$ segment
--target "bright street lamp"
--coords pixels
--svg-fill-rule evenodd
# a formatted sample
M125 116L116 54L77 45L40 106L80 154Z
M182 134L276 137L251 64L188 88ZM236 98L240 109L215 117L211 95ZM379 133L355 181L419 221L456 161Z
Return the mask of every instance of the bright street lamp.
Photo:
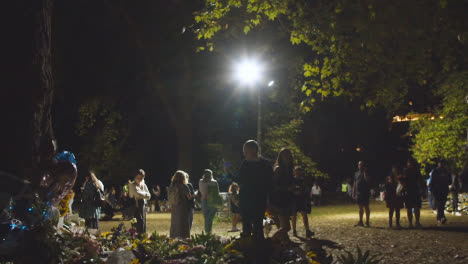
M243 84L248 85L252 88L258 82L262 83L261 76L263 71L263 67L258 61L250 59L245 59L237 64L235 71L236 78ZM262 111L261 88L261 84L257 89L258 106L257 119L257 141L259 148L259 154L261 154L261 146L262 134L261 130L262 118ZM274 81L272 80L268 82L268 87L274 86Z
M242 82L241 83L249 85L253 85L258 81L260 80L262 69L262 67L259 62L253 59L245 59L236 65L236 79L237 79Z

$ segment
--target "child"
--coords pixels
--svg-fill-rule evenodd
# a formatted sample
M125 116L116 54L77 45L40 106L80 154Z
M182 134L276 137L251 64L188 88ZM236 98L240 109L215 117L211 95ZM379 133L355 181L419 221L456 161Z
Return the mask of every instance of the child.
M231 195L230 201L231 205L231 213L233 214L232 221L232 228L229 232L237 232L241 231L237 228L237 223L240 222L241 216L240 218L239 199L239 186L237 183L233 182L230 186L229 188L229 192Z
M384 198L386 202L387 208L389 208L389 226L391 229L392 225L393 215L395 211L396 223L396 227L400 229L400 209L403 208L403 202L401 198L402 197L397 196L396 191L398 184L398 180L393 176L387 176L385 183L385 198Z

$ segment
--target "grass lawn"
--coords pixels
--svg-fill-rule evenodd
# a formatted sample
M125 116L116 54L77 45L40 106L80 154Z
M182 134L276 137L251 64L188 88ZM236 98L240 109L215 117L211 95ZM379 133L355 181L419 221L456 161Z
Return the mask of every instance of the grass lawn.
M337 222L348 225L351 227L358 221L358 209L356 205L352 204L345 204L343 205L327 205L313 208L312 212L309 216L310 225L312 230L319 228L324 224L328 224ZM147 216L147 232L153 232L155 231L161 234L169 234L171 218L170 213L149 213ZM376 228L386 228L388 224L388 211L383 202L375 202L371 204L371 225ZM227 232L231 227L230 219L224 218L216 218L213 225L213 233L223 236L231 236L237 234ZM425 226L430 226L435 225L435 216L430 209L421 209L421 223ZM192 229L192 233L201 233L203 230L203 216L200 211L196 211L194 217L194 221ZM117 214L112 221L100 221L100 227L103 232L109 231L112 227L117 225L121 222L121 215ZM468 220L466 216L456 217L449 214L447 217L450 223L468 224ZM406 210L401 210L401 225L407 226ZM298 232L304 229L300 215L298 215ZM131 226L128 221L124 221L127 227ZM241 229L241 223L237 226ZM275 228L271 231L274 232Z

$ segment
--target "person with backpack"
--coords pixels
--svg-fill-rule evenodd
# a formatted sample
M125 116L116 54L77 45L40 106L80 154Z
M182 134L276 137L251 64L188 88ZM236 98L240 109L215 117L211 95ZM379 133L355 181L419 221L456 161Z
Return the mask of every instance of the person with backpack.
M204 218L204 228L206 233L211 235L212 230L212 226L215 215L219 206L222 205L222 200L219 193L219 189L217 181L213 179L212 170L206 169L201 180L199 182L199 190L201 194L201 205Z
M447 221L444 211L447 198L449 191L449 186L451 183L451 176L449 172L445 167L444 161L439 161L437 166L431 173L431 179L430 186L433 197L437 211L437 220L439 225L445 224Z
M96 176L94 172L91 169L85 177L85 181L82 188L82 196L81 207L79 212L79 216L85 219L85 226L90 229L99 229L98 220L101 214L101 203L102 205L101 196L104 192L104 185Z
M168 190L168 201L171 207L171 215L170 238L179 238L184 239L190 237L189 212L189 201L192 197L190 193L190 189L187 185L187 180L185 171L177 170L171 179L171 183L167 190Z

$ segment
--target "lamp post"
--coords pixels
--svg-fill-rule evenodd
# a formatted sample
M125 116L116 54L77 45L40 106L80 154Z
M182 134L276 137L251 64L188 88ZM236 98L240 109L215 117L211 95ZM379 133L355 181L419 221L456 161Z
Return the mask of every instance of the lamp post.
M254 85L261 80L261 75L263 68L261 64L257 61L249 59L245 59L236 65L236 77L242 84L246 85L251 88L257 87L257 141L259 148L259 154L261 154L262 130L262 96L261 91L262 85L256 86ZM270 87L274 84L274 81L270 81L267 86Z

